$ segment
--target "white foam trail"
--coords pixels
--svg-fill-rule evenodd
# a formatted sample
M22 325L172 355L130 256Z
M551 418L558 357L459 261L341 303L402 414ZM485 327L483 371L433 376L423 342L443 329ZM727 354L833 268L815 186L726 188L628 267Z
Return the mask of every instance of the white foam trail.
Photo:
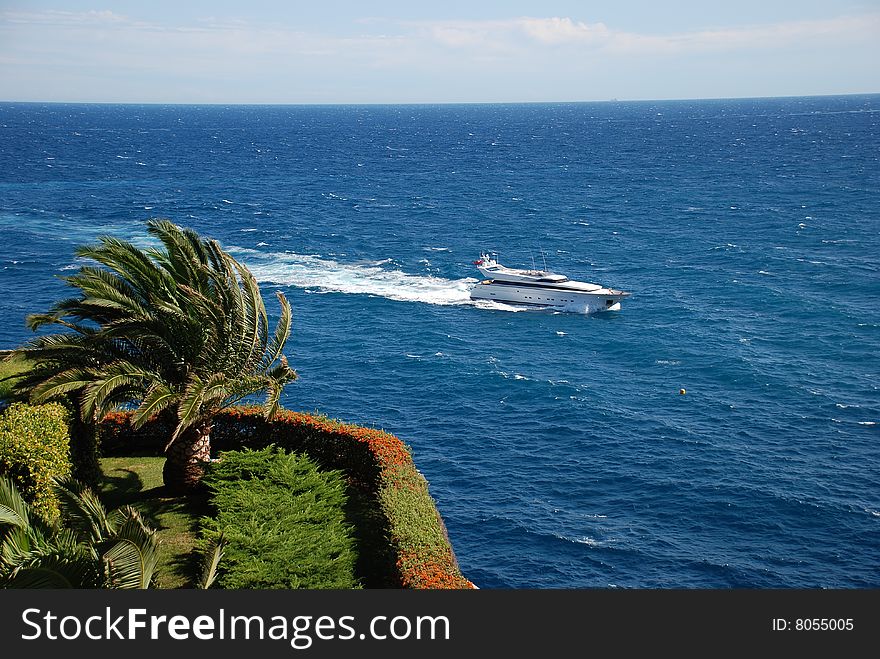
M238 247L229 247L228 252L243 255L247 265L258 281L327 292L374 295L398 301L419 302L440 305L471 305L470 289L477 280L472 278L453 280L436 277L409 274L396 270L385 270L380 265L390 260L367 264L347 264L313 255L274 252L270 253Z
M475 300L473 303L477 308L491 310L511 312L517 312L528 311L530 307L510 305L504 303L487 300Z

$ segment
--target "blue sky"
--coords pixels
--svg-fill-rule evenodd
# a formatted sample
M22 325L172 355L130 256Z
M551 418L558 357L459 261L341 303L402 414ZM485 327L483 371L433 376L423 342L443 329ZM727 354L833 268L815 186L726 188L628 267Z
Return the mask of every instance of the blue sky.
M0 0L0 101L204 103L410 103L571 101L812 95L880 92L880 0L840 0L634 1L477 0L348 2L340 1L118 0Z

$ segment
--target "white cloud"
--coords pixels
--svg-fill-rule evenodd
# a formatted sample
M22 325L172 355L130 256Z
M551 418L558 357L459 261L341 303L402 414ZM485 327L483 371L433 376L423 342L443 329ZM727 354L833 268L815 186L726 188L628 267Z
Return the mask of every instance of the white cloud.
M554 18L521 18L513 23L519 27L531 38L543 43L552 44L571 42L605 43L615 35L602 23L589 24L581 22L576 22L569 18Z

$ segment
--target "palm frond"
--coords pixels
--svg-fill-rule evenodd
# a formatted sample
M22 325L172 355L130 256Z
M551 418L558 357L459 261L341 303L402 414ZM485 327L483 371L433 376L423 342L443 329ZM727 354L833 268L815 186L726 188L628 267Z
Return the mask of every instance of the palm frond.
M4 475L0 477L0 526L4 525L20 528L27 528L30 524L30 518L27 504L22 497L14 482L9 476Z
M157 374L130 362L122 360L118 360L93 373L93 380L84 387L83 394L81 401L83 418L101 417L112 409L111 401L115 392L122 388L142 392L147 390L149 383L157 379Z
M76 557L62 556L42 556L33 566L21 567L12 571L7 578L2 581L2 585L7 588L24 589L36 589L97 588L101 583L93 560L85 556Z
M143 304L144 298L126 279L117 274L106 269L92 266L81 266L76 275L66 278L67 282L93 295L99 291L107 291L111 297L132 300L139 306Z
M26 358L41 359L51 358L52 356L66 352L81 351L97 354L96 348L92 343L98 331L90 329L74 334L68 333L43 335L35 337L26 343L24 347L14 350L13 354L19 353Z
M30 397L32 402L38 403L45 402L62 395L85 388L94 382L94 376L86 370L78 368L71 368L44 378L40 383L30 388Z
M148 588L152 582L158 561L159 541L155 530L146 527L139 512L130 506L120 510L126 517L118 528L111 547L103 555L106 576L112 588Z
M273 418L277 413L280 406L280 396L282 392L282 386L273 385L268 388L266 401L265 402L263 408L264 417L268 420Z
M139 428L154 415L169 407L178 400L180 396L161 381L155 381L132 416L132 424L134 428Z
M178 284L184 283L200 290L204 289L206 281L204 273L199 266L207 261L201 239L192 230L185 230L167 220L158 219L148 221L148 232L162 242L165 248L164 254L156 254L157 259Z
M85 485L72 479L67 479L55 483L55 489L63 517L68 528L75 533L82 542L97 543L102 542L113 535L114 527L106 509L95 493Z
M247 371L253 371L262 358L266 337L268 333L268 319L256 279L244 266L236 262L234 265L238 271L241 279L242 289L245 304L242 317L243 329L241 345L242 354L245 355L243 368Z
M214 408L218 408L222 407L224 401L230 397L233 393L230 389L230 381L225 373L214 373L208 380L205 385L202 395L202 404Z
M281 306L281 315L277 324L271 341L268 346L264 357L261 364L264 369L269 367L281 356L285 345L290 335L292 324L292 314L290 305L283 293L279 291L275 293Z
M165 448L166 451L175 442L182 432L194 424L201 417L202 407L206 386L207 384L196 376L192 378L189 384L183 393L177 406L178 412L178 423L174 431L170 440Z
M26 318L25 324L28 328L34 331L46 325L53 324L57 324L80 333L85 333L85 329L80 324L71 322L64 319L64 316L69 312L65 309L59 309L45 313L30 314Z
M0 502L0 528L7 526L22 528L26 528L28 524L28 520L23 518L12 508Z
M169 297L173 291L175 283L173 278L156 265L145 252L128 242L109 236L99 238L100 245L77 248L77 255L83 258L89 258L100 263L127 281L131 287L146 299L157 297Z
M219 568L219 564L224 554L225 547L227 543L224 533L221 534L206 553L202 565L202 569L199 580L197 584L197 588L202 589L209 589L216 579Z

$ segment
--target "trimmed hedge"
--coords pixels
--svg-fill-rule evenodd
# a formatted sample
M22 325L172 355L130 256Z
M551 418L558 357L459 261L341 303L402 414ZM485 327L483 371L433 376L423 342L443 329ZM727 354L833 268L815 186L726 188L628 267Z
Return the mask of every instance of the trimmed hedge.
M352 528L346 521L346 485L339 471L321 471L307 456L290 453L271 446L263 450L223 452L221 461L212 463L203 480L211 493L210 502L217 515L203 519L202 534L207 540L216 541L223 534L225 545L216 584L225 589L353 589L362 587L354 571L357 558Z
M98 486L101 478L101 469L99 459L99 450L96 426L82 421L76 408L68 399L63 401L70 414L69 430L70 440L70 456L72 468L72 477L94 489Z
M419 589L437 588L458 589L474 588L473 584L461 574L444 525L428 489L428 483L414 465L409 448L398 438L384 431L348 424L309 414L281 410L271 422L263 419L261 407L242 407L227 410L216 417L212 431L212 449L216 452L246 449L262 449L273 444L290 452L306 454L325 469L343 471L350 486L376 502L376 525L384 535L384 545L388 548L393 580L386 586ZM160 420L153 428L145 427L130 433L129 414L113 413L100 424L100 441L105 453L134 446L149 446L154 451L160 451L171 431Z
M17 402L12 404L0 414L0 473L11 477L25 500L30 503L35 511L47 520L53 520L59 513L58 501L53 489L53 480L68 477L71 473L69 433L68 429L69 413L63 405L56 403L36 405Z

